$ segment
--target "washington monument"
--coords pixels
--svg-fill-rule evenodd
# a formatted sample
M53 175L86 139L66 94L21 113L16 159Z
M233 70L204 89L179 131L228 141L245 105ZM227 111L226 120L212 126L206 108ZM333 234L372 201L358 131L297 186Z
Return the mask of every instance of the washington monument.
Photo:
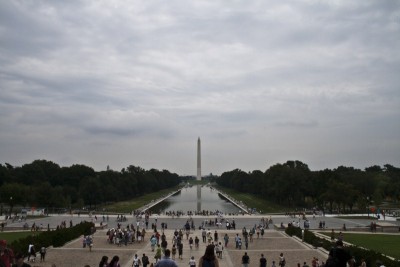
M201 143L200 138L198 138L197 147L197 175L196 180L200 181L201 179Z

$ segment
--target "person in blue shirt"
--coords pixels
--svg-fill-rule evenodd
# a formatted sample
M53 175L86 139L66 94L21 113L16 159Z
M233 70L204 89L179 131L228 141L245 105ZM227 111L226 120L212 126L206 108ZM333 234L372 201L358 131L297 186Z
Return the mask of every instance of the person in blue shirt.
M170 253L171 253L169 249L166 249L164 253L165 256L159 261L155 264L155 267L178 267L178 266L175 261L170 258Z

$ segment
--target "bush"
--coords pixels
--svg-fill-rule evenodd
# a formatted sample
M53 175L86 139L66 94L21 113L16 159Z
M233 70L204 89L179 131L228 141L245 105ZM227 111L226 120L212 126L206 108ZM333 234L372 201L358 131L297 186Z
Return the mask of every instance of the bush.
M376 262L378 261L382 262L384 266L389 267L400 267L400 261L394 261L386 257L379 253L372 250L368 250L359 248L355 246L344 247L346 251L347 251L359 261L362 259L366 259L367 266L372 266L370 267L376 266ZM333 243L325 239L322 239L318 237L310 231L305 230L304 237L304 241L316 247L322 247L328 251L333 247ZM297 227L289 226L285 232L290 236L296 236L302 239L302 230ZM358 265L361 262L357 262Z
M94 228L94 224L89 222L83 222L78 224L73 227L69 228L58 229L53 231L36 232L31 236L17 240L11 243L10 246L13 250L15 254L18 253L26 254L27 249L29 244L33 244L37 252L42 247L50 247L48 246L61 247L66 243L83 235L87 235L92 234Z

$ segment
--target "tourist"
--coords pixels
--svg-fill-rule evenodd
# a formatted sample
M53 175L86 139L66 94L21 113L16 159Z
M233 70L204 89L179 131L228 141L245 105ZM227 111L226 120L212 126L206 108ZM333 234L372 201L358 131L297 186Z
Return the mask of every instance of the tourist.
M206 248L205 253L199 260L199 267L203 267L210 266L219 267L219 263L217 258L215 255L214 250L214 246L212 245L208 245Z
M280 267L284 267L286 265L286 261L284 256L283 253L280 253L279 260L279 265Z
M162 250L160 245L158 244L157 246L156 253L154 257L156 260L156 264L160 258L161 259Z
M261 254L261 256L260 261L259 259L260 265L258 266L263 267L267 267L267 260L264 256L264 254Z
M108 258L107 256L103 256L99 264L99 267L107 267L108 265Z
M5 267L11 267L12 262L14 257L13 251L9 248L8 249L6 240L0 240L0 262L2 262L3 263Z
M107 267L120 267L119 261L119 257L115 255L110 262Z
M174 260L170 259L170 253L171 253L169 249L166 249L165 252L164 257L159 261L155 264L155 267L178 267L178 266Z
M189 261L189 267L196 267L196 260L195 262L194 256L192 256Z
M191 251L193 246L194 241L192 237L190 237L189 240L189 245Z
M15 260L15 264L12 265L12 267L30 267L32 266L24 262L24 255L19 253L17 254L16 255Z
M35 248L33 244L29 244L28 249L28 262L30 261L30 257L33 257L32 262L35 262L36 256L36 252Z
M337 240L339 241L336 241L336 246L330 250L328 259L326 263L326 266L345 267L347 263L350 267L354 267L354 261L353 261L351 256L348 252L344 250L343 246L343 242L341 240Z
M247 252L245 252L245 253L242 257L242 266L244 267L248 267L249 265L250 259L248 255L247 256Z
M178 245L178 253L179 259L183 259L183 242L179 242Z
M196 235L194 242L195 240L195 247L198 248L199 248L199 239Z
M138 266L142 263L141 262L137 254L135 254L134 257L132 266L135 267L140 267Z
M227 247L229 241L229 237L228 234L225 234L224 237L225 247Z
M157 239L155 235L153 235L150 240L151 246L151 250L153 253L155 249L155 245L157 244Z
M172 259L175 260L175 258L177 250L176 245L173 245L172 250Z
M45 261L46 249L46 247L42 246L40 249L40 261L43 262Z
M143 252L142 261L143 267L147 267L148 263L149 265L149 260L148 256L146 256Z

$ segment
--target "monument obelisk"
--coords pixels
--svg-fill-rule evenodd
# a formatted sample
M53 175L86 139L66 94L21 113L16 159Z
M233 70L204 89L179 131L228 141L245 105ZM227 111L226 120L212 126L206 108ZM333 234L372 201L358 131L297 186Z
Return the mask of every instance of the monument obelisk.
M201 143L200 138L198 138L197 147L197 175L196 180L200 181L201 179Z

